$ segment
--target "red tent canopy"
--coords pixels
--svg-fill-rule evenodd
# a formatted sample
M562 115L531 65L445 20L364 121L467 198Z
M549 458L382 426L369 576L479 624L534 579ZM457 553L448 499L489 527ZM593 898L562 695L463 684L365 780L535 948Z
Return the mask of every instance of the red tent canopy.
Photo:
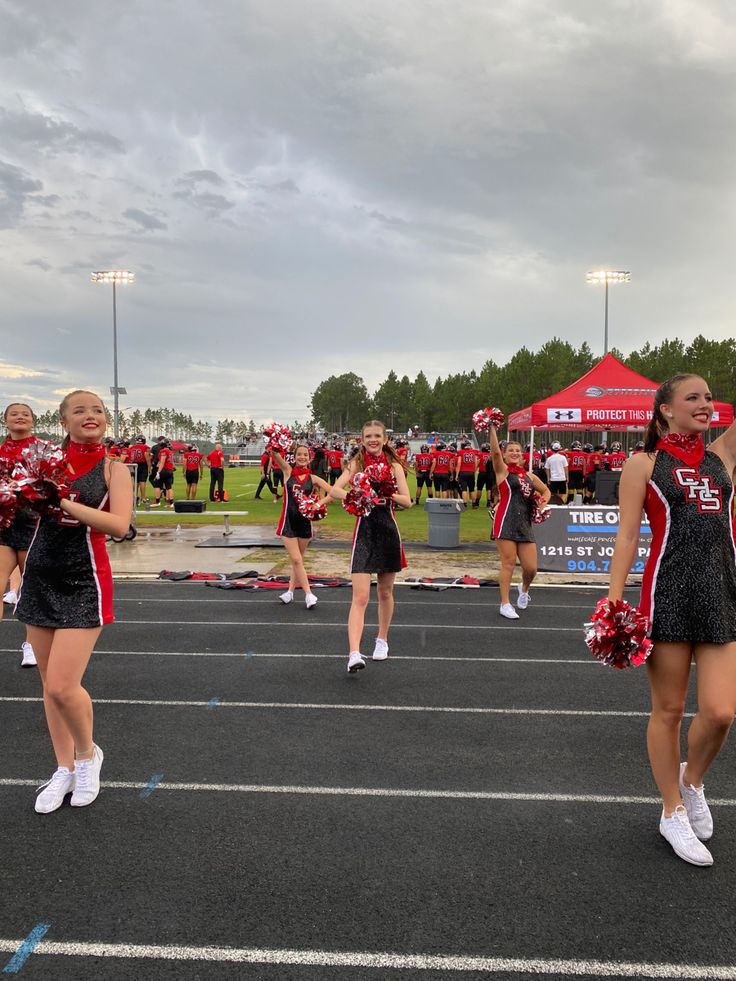
M654 394L659 386L626 366L609 353L584 376L560 392L509 415L507 426L509 430L609 430L619 431L645 429L651 417ZM712 425L716 427L730 426L734 418L734 409L729 403L715 402Z

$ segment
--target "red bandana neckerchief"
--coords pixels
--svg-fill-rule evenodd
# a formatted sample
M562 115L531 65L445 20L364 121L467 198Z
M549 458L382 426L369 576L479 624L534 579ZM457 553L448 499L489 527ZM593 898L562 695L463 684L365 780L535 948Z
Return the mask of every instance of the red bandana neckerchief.
M291 471L292 475L298 478L304 477L311 474L311 470L310 467L298 466L293 466Z
M523 466L515 464L508 464L507 462L506 466L509 473L513 473L522 476L527 476L527 470Z
M698 467L702 461L705 454L705 447L700 434L687 434L669 433L658 441L656 449L665 451L690 467Z
M382 450L377 454L373 454L366 450L364 455L365 459L365 465L367 466L373 464L388 464L388 462L385 454Z
M75 478L81 477L91 471L105 455L105 446L101 443L80 443L71 440L66 449L66 456L68 468Z

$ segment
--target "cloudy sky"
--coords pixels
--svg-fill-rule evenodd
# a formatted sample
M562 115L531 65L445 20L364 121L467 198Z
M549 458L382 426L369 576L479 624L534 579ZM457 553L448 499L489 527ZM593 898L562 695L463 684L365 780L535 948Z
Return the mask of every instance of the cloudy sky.
M521 344L536 348L555 335L602 350L603 292L585 283L585 270L602 266L632 270L632 283L611 290L611 342L625 351L669 337L734 335L734 230L736 157L736 8L726 0L578 0L455 0L227 0L98 1L0 0L0 290L0 396L47 408L69 387L90 386L104 393L112 383L111 287L90 284L93 269L129 268L137 283L118 292L121 406L171 406L200 417L305 418L312 389L331 372L356 371L372 389L388 372L442 374L509 358Z

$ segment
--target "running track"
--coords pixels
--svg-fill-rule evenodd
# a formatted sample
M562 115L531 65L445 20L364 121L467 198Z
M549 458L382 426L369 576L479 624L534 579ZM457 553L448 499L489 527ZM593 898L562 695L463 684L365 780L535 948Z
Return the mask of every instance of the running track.
M736 861L736 780L733 741L711 773L708 796L717 800L713 869L695 869L676 859L657 832L658 809L644 754L647 701L645 672L613 672L594 663L582 643L581 624L601 590L538 588L520 623L500 619L496 589L434 593L399 589L391 658L351 677L345 672L345 626L350 590L323 590L316 610L281 606L274 594L224 592L198 584L118 584L116 625L105 630L86 679L96 703L97 737L106 752L102 792L94 806L39 817L33 810L34 789L53 770L35 673L17 668L22 626L8 619L1 628L0 715L6 753L0 773L0 811L3 820L0 970L29 979L247 979L329 981L603 977L736 978L733 878ZM370 652L375 631L368 630L363 652Z

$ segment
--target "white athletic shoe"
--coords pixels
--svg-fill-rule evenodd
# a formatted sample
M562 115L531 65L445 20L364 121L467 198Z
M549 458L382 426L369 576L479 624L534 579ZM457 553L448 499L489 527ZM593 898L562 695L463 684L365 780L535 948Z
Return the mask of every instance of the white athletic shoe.
M75 774L65 767L59 767L48 782L39 788L35 803L35 812L44 814L53 812L62 806L65 796L74 790L75 782Z
M99 794L100 786L100 772L104 757L102 749L94 744L93 755L90 759L75 760L75 785L71 800L71 805L79 807L91 804Z
M694 833L689 821L685 806L679 805L669 818L665 817L664 809L660 820L659 830L662 835L669 843L677 855L685 861L697 866L712 866L713 858L710 852Z
M389 647L387 641L380 638L377 638L375 642L375 646L372 657L373 660L378 661L387 659L389 655Z
M26 668L37 666L37 662L35 656L33 648L30 642L27 641L22 644L22 660L20 666Z
M518 590L517 608L523 610L527 609L529 605L530 601L530 596L529 592L523 592L522 587L519 583Z
M13 590L10 590L4 594L3 599L4 603L13 605L17 604L18 600L17 592Z
M305 605L307 609L312 609L317 604L318 600L317 596L312 593L308 593L305 598Z
M511 619L519 619L519 615L510 603L505 603L500 606L500 615L506 618Z
M692 829L700 841L708 841L713 836L713 819L704 794L704 785L698 788L684 783L684 774L687 763L681 763L679 774L679 787Z
M287 592L282 593L279 597L282 603L287 604L292 602L293 598L293 592L289 590L285 591Z
M347 667L348 673L354 673L366 667L365 661L359 651L355 651L350 654Z

